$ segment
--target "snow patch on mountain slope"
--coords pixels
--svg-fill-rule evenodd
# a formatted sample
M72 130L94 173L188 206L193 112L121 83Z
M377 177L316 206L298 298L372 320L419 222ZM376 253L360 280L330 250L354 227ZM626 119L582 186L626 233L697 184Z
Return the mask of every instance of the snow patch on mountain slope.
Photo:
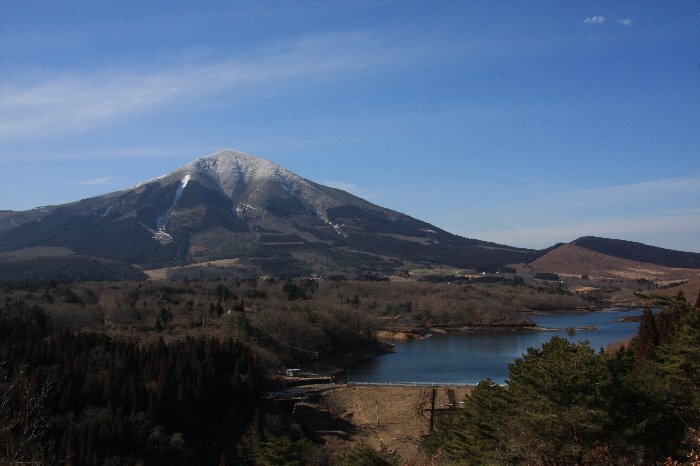
M326 220L325 223L331 226L335 232L336 233L340 236L347 238L349 236L348 235L342 228L344 225L339 224Z
M169 175L165 174L152 179L141 182L135 185L124 190L124 191L128 191L137 189L148 184L161 180Z
M144 223L139 221L138 224L139 224L153 235L152 238L157 240L162 244L166 244L173 241L172 236L166 232L162 230L154 230Z
M218 185L229 199L235 202L246 201L260 209L259 201L265 194L265 186L272 182L288 193L311 205L318 212L323 212L339 203L318 188L311 182L270 161L238 151L225 150L220 152L198 159L186 165L180 172L195 173L199 176L209 179ZM241 199L242 194L245 198Z
M238 215L245 214L251 211L254 212L261 212L261 209L247 203L244 203L240 204L232 210Z
M312 210L338 234L342 236L348 235L339 225L331 224L327 213L330 208L348 204L362 203L362 201L350 195L339 198L336 193L328 194L323 188L270 161L243 152L231 150L225 150L194 160L175 172L138 185L137 187L153 182L159 182L163 185L180 178L181 183L171 207L156 219L156 229L165 230L169 218L190 178L213 184L231 201L231 211L236 215L252 215L257 217L266 215L266 201L269 196L276 196L279 190L298 199Z
M218 184L229 198L233 198L236 191L240 186L259 185L261 181L277 179L291 191L295 191L295 185L305 183L304 179L290 172L282 167L267 160L241 152L226 150L212 155L197 159L184 167L187 172L192 171L210 178Z
M165 213L157 218L156 223L157 231L165 233L164 230L168 218L174 208L176 207L177 203L181 197L183 191L189 182L191 178L191 174L186 174L181 180L180 185L177 189L172 203Z
M181 196L183 191L187 185L192 175L188 174L181 180L181 183L176 192L172 207L176 205L179 200Z
M159 231L155 232L153 238L161 242L168 242L173 240L172 236L166 232L162 230L157 230Z

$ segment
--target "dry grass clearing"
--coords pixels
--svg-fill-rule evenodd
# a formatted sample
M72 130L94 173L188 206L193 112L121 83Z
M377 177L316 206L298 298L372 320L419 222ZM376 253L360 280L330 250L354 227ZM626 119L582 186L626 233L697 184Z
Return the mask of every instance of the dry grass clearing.
M220 260L216 260L179 266L156 269L144 270L149 279L154 280L167 280L169 275L171 272L183 269L190 269L206 267L217 267L221 268L230 267L234 267L240 264L240 259L222 259Z
M352 385L340 386L322 392L317 403L307 406L304 413L297 413L310 428L324 441L329 452L334 456L347 452L358 444L368 445L376 449L383 448L397 452L405 463L423 464L426 459L420 448L421 441L429 432L432 387L410 386L372 386ZM448 408L458 408L472 388L463 386L444 386L436 388L436 417L453 411Z
M657 283L662 282L697 279L700 275L700 269L688 269L674 268L618 258L586 249L572 244L566 244L547 253L530 264L534 270L544 272L552 272L564 276L587 276L591 279L603 279L632 280L646 279Z

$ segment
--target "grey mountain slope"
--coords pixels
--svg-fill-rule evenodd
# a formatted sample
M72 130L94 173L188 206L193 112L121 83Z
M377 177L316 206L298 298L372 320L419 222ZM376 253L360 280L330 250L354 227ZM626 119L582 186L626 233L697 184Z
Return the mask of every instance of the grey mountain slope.
M0 251L37 246L67 247L78 254L113 259L151 267L202 262L226 258L241 258L265 273L277 275L296 275L308 273L343 273L369 270L389 272L409 264L447 265L468 268L490 267L533 260L538 252L460 237L398 212L380 207L344 191L314 183L264 159L239 152L226 150L194 161L169 174L124 190L71 203L23 212L0 212Z

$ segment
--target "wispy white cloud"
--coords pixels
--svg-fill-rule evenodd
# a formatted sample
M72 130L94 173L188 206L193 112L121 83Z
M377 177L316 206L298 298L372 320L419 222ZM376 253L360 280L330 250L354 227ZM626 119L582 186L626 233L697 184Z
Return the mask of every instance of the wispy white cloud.
M60 133L81 131L114 119L142 113L179 103L201 104L211 97L217 97L218 103L230 104L268 96L272 93L289 92L300 86L306 88L341 79L352 79L370 72L380 72L410 65L433 58L442 53L449 53L449 47L434 47L400 35L379 35L363 31L306 36L281 43L270 44L240 56L212 61L174 65L144 72L133 69L104 69L85 74L73 73L28 84L22 75L0 80L0 138L31 138L43 133Z
M107 184L113 182L114 178L115 177L109 176L107 177L103 177L87 180L78 183L76 184L83 185L100 185Z
M585 198L595 201L603 199L613 199L618 198L635 200L641 197L655 196L672 193L685 193L687 194L700 192L700 177L689 177L687 178L666 178L636 183L586 189L571 192L572 197Z
M0 164L16 164L17 158L29 163L40 163L46 161L69 161L111 159L181 159L183 164L189 161L194 157L201 156L214 152L219 147L203 147L195 144L191 146L181 146L177 147L161 145L150 147L112 147L81 149L83 148L44 151L31 147L24 150L13 152L9 154L0 151Z
M541 189L515 194L493 205L491 210L497 213L491 218L489 211L482 211L480 215L488 217L479 230L475 230L467 223L448 229L470 237L484 238L500 243L537 248L548 247L555 243L569 241L584 235L605 236L673 247L674 241L677 249L694 250L700 251L697 239L700 234L700 176L680 178L666 178L641 182L574 190L556 189L546 186Z
M352 183L341 181L325 181L320 184L338 189L345 191L354 195L362 198L366 200L371 200L377 198L376 194L370 193Z
M630 18L623 18L625 19L621 19L617 20L617 23L622 26L625 27L631 26L634 22L634 20Z
M519 208L532 204L533 200L546 196L549 200L548 205L551 209L556 208L563 210L578 209L592 209L597 211L601 209L624 206L644 206L652 203L657 204L665 202L687 202L692 199L700 199L700 177L685 177L683 178L666 178L634 183L578 189L566 189L556 188L546 184L531 185L528 189L514 189L510 191L503 191L503 195L508 197L510 205Z
M356 185L351 183L340 181L325 181L321 184L331 187L352 193L355 192L359 192L360 190Z
M590 16L592 17L585 18L583 21L584 24L588 24L599 25L603 24L606 20L606 18L602 16Z
M646 238L661 237L668 235L697 235L700 230L700 211L696 210L665 215L634 216L625 218L608 218L588 220L579 220L562 223L555 223L529 228L512 228L478 232L475 236L489 239L499 243L538 248L548 247L558 242L568 242L582 236L604 236L616 238L652 242ZM474 236L474 231L467 234Z

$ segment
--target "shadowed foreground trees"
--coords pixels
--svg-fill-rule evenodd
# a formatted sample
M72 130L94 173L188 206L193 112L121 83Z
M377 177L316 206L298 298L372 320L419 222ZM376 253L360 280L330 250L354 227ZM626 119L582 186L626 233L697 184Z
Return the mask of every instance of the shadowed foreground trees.
M443 420L430 443L436 447L441 446L450 459L474 459L475 462L544 464L551 463L579 464L585 461L591 445L600 445L611 424L606 396L610 389L611 378L601 358L587 345L570 343L565 339L556 337L538 349L530 349L524 357L511 365L509 387L505 388L488 381L481 382L467 399L465 410L459 415Z
M649 464L663 462L671 456L681 460L692 446L683 442L697 430L700 420L700 310L680 300L664 301L665 309L657 315L645 312L639 336L630 347L611 355L595 353L586 343L573 344L558 336L538 349L532 349L510 366L508 386L499 386L488 380L480 383L466 400L465 409L455 416L443 418L434 433L425 443L430 452L441 448L450 461L465 464ZM659 322L665 322L666 343L660 343L656 329Z
M0 352L5 363L0 369L0 464L25 461L37 464L55 464L61 462L74 465L129 464L215 464L222 454L235 461L237 443L253 416L259 399L259 379L255 360L247 347L229 340L187 338L166 344L163 340L143 343L111 338L101 334L67 332L43 337L40 325L32 324L31 312L19 318L14 305L10 312L0 307L0 317L8 317L16 325L0 325ZM35 320L43 321L39 311L34 311Z
M49 424L45 402L52 385L51 379L46 377L42 380L29 377L27 365L22 365L13 376L7 377L0 381L0 464L16 464L24 462L39 464L46 462L49 454L43 444L46 438ZM0 370L4 369L5 363L0 361Z

